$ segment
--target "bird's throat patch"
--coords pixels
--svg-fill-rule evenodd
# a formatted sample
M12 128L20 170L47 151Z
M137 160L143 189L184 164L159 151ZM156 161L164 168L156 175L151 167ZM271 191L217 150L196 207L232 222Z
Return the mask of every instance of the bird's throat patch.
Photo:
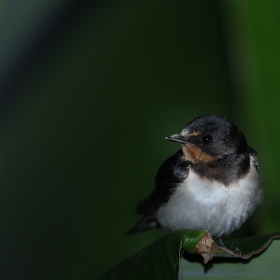
M208 163L216 160L217 158L212 156L205 153L195 146L193 145L182 145L182 150L185 158L191 162L194 163Z

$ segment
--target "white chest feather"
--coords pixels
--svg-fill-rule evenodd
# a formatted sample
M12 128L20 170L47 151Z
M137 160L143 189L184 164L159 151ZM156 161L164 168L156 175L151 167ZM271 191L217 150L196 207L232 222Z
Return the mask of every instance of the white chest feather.
M197 174L190 170L188 178L178 186L175 192L168 202L159 208L157 215L157 219L164 230L168 232L183 229L195 229L208 230L214 236L219 237L225 234L226 235L239 228L253 212L262 199L262 191L260 186L258 173L251 161L250 171L241 179L227 186L217 181L210 181L206 179L201 179Z

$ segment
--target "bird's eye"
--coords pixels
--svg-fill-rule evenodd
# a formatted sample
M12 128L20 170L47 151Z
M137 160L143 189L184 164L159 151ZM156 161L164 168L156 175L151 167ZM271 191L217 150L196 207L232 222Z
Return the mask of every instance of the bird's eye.
M212 143L213 140L211 135L206 134L206 135L203 136L202 141L206 144Z

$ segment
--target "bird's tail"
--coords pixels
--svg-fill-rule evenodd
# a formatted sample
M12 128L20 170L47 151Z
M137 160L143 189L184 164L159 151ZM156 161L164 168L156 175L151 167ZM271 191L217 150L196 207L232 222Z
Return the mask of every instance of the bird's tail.
M159 224L149 216L144 216L136 225L129 230L126 234L129 235L139 232L145 231L152 228L159 227Z

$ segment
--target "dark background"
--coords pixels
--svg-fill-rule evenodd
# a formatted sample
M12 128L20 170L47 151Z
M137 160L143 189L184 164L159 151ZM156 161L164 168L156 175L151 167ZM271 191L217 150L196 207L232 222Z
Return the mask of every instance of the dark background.
M92 279L163 234L158 230L127 237L124 233L140 218L133 212L137 201L148 195L152 189L154 177L160 164L180 147L164 140L165 136L180 132L184 125L197 116L212 113L227 116L245 133L248 141L259 153L260 168L265 194L264 203L237 235L261 234L279 231L279 182L280 130L279 89L280 3L276 1L237 0L233 1L131 1L127 0L111 1L37 0L24 3L13 0L1 2L0 11L0 233L0 279Z

